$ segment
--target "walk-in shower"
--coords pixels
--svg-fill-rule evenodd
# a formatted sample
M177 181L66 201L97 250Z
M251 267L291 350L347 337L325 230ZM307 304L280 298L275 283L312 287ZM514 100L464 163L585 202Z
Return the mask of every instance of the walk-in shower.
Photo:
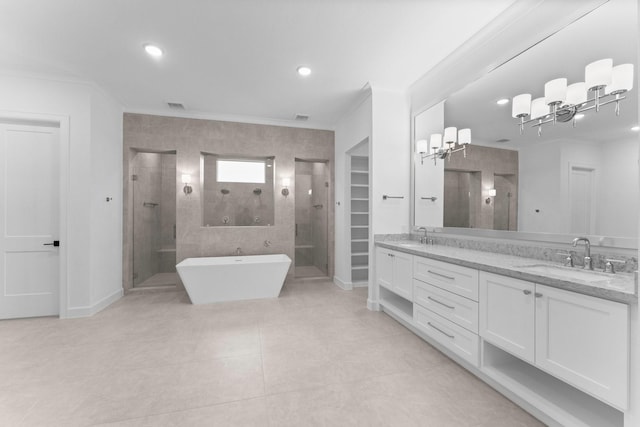
M159 153L137 152L131 162L131 177L133 193L132 197L133 211L132 243L133 247L132 276L133 287L175 286L177 282L176 266L176 157L175 152Z
M295 277L324 277L328 275L328 194L329 188L328 179L329 175L327 162L296 160L295 170Z

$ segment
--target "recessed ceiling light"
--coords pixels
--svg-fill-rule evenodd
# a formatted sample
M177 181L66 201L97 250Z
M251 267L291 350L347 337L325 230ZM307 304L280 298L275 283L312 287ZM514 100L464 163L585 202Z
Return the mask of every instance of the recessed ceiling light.
M311 74L311 70L309 67L305 66L299 66L297 69L297 73L301 76L308 76Z
M585 115L581 113L579 114L577 114L573 117L577 120L582 120L580 119L584 118Z
M497 103L499 105L504 105L509 103L510 101L509 99L505 98L498 100Z
M640 126L636 125L637 126L634 126L630 129L633 131L638 131L640 130Z
M155 45L151 44L145 44L144 47L145 51L150 55L157 58L162 56L163 54L163 50L159 47Z

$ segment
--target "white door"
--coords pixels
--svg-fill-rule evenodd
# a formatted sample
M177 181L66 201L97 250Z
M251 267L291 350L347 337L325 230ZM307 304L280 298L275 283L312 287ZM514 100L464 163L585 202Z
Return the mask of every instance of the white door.
M52 244L59 239L59 189L60 185L59 160L59 130L51 127L10 124L0 124L0 318L9 318L57 315L59 311L59 248Z
M585 234L594 234L595 222L595 207L594 203L595 199L594 195L595 183L595 170L591 168L571 166L570 173L569 193L571 214L570 215L571 220L570 229L570 233Z

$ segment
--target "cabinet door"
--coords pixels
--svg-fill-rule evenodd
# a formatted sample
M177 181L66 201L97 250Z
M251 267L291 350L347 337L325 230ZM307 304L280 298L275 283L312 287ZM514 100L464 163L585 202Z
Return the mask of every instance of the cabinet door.
M393 267L393 290L394 292L410 301L413 301L413 256L402 252L392 251Z
M377 284L386 288L393 291L393 258L390 250L378 247L376 250L376 276Z
M591 394L624 411L628 405L629 321L628 306L623 304L553 288L542 285L536 285L536 366L590 394Z
M480 335L487 341L503 349L528 362L533 364L535 355L534 342L535 337L534 332L535 323L534 318L534 291L535 285L529 282L484 272L480 272Z

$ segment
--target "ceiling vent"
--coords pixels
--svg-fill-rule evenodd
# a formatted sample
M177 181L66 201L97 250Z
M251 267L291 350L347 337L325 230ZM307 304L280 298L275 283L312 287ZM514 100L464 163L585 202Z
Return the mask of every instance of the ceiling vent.
M505 143L511 141L508 139L506 139L502 138L504 139L499 139L494 142L498 143Z
M167 104L171 110L185 110L185 108L183 104L182 103L174 102L168 102Z
M301 114L296 114L295 116L295 120L298 121L307 121L309 119L309 115Z

